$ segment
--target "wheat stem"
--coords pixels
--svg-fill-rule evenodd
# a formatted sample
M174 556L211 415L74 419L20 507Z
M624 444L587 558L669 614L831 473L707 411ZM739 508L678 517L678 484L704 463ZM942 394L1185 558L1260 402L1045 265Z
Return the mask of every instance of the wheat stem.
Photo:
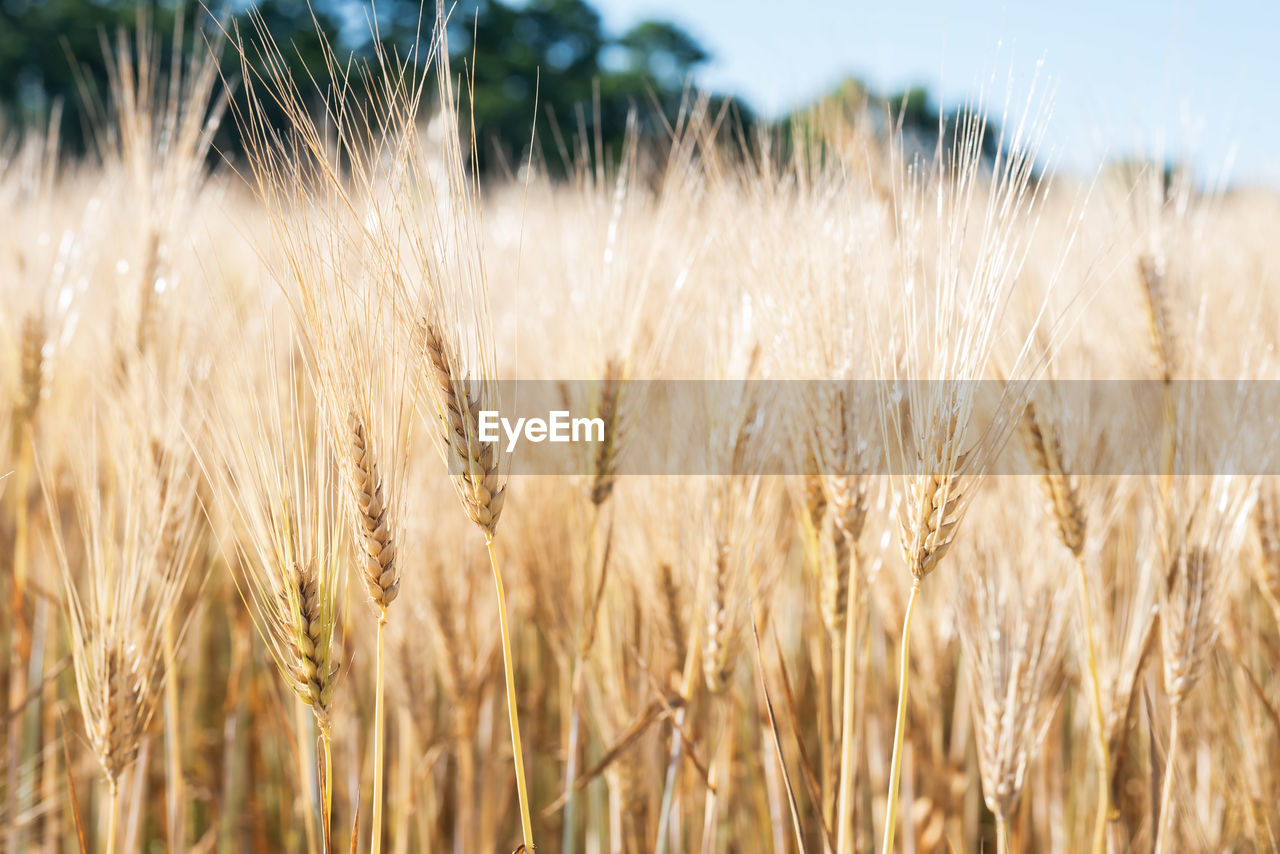
M1153 848L1154 854L1161 854L1170 824L1170 815L1175 767L1179 735L1180 702L1175 701L1172 706L1170 737L1168 756L1163 781L1155 843Z
M675 792L676 778L682 754L683 742L681 734L689 704L692 698L697 673L701 631L703 621L694 620L687 645L681 681L681 697L683 702L677 710L672 724L671 743L662 796L654 854L666 854ZM703 599L706 574L700 572L694 602L701 603Z
M530 811L525 779L523 757L518 720L517 703L506 601L502 577L492 534L486 532L485 539L494 579L498 606L508 708L519 803L520 807L523 842L526 850L532 852L534 848L531 829Z
M894 840L898 802L898 792L901 769L908 691L909 665L909 641L911 622L915 604L920 590L920 580L914 577L904 617L901 646L899 676L899 688L887 807L886 808L882 854L892 854Z
M589 623L585 628L586 634L575 655L571 680L570 713L570 725L564 784L565 795L564 822L562 834L562 854L574 854L576 843L575 831L577 822L576 782L581 725L581 710L585 685L584 665L595 635L599 601L590 601L587 606ZM586 565L589 569L594 563L596 532L600 515L600 505L593 502L591 518L587 533L587 556ZM592 584L588 590L594 591L598 585ZM602 565L601 574L606 570Z
M25 845L25 827L17 818L24 810L23 788L20 771L28 746L23 737L23 724L25 717L21 704L28 691L27 671L30 662L31 632L26 616L28 545L30 510L28 499L32 466L31 422L21 420L15 429L18 443L17 461L13 474L15 500L13 546L10 591L10 630L9 634L10 662L8 705L9 721L7 730L8 760L6 772L7 806L6 813L13 819L6 832L9 850L19 850Z
M1084 622L1087 653L1087 662L1091 684L1092 708L1100 766L1099 773L1100 782L1099 801L1095 822L1092 851L1096 854L1101 854L1105 849L1105 838L1110 806L1110 764L1100 679L1098 669L1089 584L1083 558L1078 558L1077 566L1080 581L1082 616Z
M680 736L680 731L684 723L687 706L687 701L676 712L672 727L672 739L664 782L663 798L661 802L657 837L655 845L655 854L666 854L671 816L674 799L676 776L682 755L683 742ZM683 696L688 697L692 689L692 678L685 678L686 692ZM691 648L686 657L692 659L695 654Z
M383 801L383 772L385 741L384 698L385 681L384 672L384 640L387 621L385 606L379 610L377 633L377 642L375 688L373 779L373 809L371 833L371 854L380 854L382 845Z
M829 791L831 775L831 746L835 744L833 710L837 700L833 699L834 680L830 672L836 665L836 644L832 642L822 646L826 653L815 656L814 664L815 690L819 693L816 702L816 722L818 742L820 749L818 759L818 793L820 816L825 825L830 827L831 815ZM823 839L823 854L835 854Z
M571 712L564 786L565 794L564 826L562 833L562 853L573 854L575 847L575 831L577 811L575 779L577 774L577 755L579 750L580 732L580 711L579 707L584 681L581 660L575 660L573 673L571 679Z
M30 509L28 498L32 468L31 443L25 434L18 455L18 460L13 472L14 480L13 489L16 497L13 543L12 585L11 598L15 619L21 622L23 613L22 609L27 588L29 527ZM24 637L25 623L19 622L19 637Z
M704 800L704 810L702 836L700 846L700 854L713 854L715 848L716 830L716 815L718 774L720 765L719 761L714 761L709 769L708 784Z
M841 625L836 631L828 632L828 647L830 651L830 670L828 674L828 696L824 698L827 707L826 714L830 722L827 742L823 744L822 777L823 819L826 827L831 828L837 820L838 784L840 771L838 755L842 755L841 728L844 669L843 660L845 627Z
M110 796L109 816L106 847L106 854L114 854L115 848L120 807L118 782L112 778L108 783Z
M323 810L322 821L323 819L322 831L324 848L327 853L331 850L332 781L331 736L327 725L321 729L321 740L323 755L322 792Z
M846 599L844 654L843 697L841 728L841 752L837 815L837 854L846 854L852 844L852 826L851 819L854 773L856 758L854 750L854 697L856 626L855 622L856 590L856 550L851 546L849 557L849 589Z
M173 615L167 614L163 625L162 652L166 674L165 683L166 737L168 773L168 809L171 850L184 850L184 842L181 749L176 657Z
M997 854L1009 854L1010 851L1009 842L1008 819L1001 813L996 816L997 822Z
M296 755L298 779L305 784L306 797L303 826L307 854L317 854L319 850L316 838L316 819L320 816L322 805L319 799L320 777L321 770L318 765L318 758L309 761L310 757L305 751L299 750ZM297 702L294 706L294 726L300 737L305 733L308 737L308 743L313 743L314 739L310 738L311 728L315 726L315 719L311 709Z

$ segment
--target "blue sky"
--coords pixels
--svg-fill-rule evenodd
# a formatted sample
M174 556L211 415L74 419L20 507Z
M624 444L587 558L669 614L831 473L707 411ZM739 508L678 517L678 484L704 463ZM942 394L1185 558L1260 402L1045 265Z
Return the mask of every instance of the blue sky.
M1042 79L1053 91L1053 114L1046 141L1062 168L1090 173L1101 157L1158 152L1192 159L1206 178L1229 162L1232 182L1280 185L1280 3L1275 0L1116 0L994 2L990 0L922 0L892 3L791 0L785 3L742 0L594 0L608 29L616 32L644 17L662 17L682 24L716 56L698 80L703 86L742 93L756 109L773 114L807 102L847 75L856 75L884 93L914 84L924 84L948 106L961 102L998 74L999 102L1010 70L1018 84L1028 84L1043 59Z

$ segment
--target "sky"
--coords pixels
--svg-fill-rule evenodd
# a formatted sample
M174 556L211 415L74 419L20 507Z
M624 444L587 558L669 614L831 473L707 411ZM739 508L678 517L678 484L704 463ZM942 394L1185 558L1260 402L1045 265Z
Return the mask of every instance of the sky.
M1023 103L1031 84L1050 94L1052 113L1041 156L1068 171L1090 175L1103 158L1151 155L1193 162L1202 180L1280 187L1280 3L1275 0L1079 0L1075 2L968 0L900 0L894 3L823 0L594 0L607 28L615 33L644 18L670 19L690 31L715 57L696 80L700 86L741 94L755 109L772 116L810 102L847 76L857 76L881 94L923 84L948 108L985 92L993 110ZM1011 78L1014 96L1006 98Z

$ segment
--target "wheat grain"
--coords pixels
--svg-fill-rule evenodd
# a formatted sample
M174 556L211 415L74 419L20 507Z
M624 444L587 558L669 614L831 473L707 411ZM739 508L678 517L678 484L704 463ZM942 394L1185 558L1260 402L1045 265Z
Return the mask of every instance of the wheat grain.
M988 548L975 558L983 570L970 570L963 578L959 620L975 709L975 732L984 799L1000 824L1001 851L1008 851L1007 824L1014 816L1025 784L1028 766L1039 749L1061 692L1065 673L1062 658L1066 623L1061 592L1053 592L1046 575L1034 582L1020 581L1026 571L994 556L999 552ZM1032 554L1035 549L1023 549L1008 553Z
M493 404L483 400L467 377L459 377L454 366L456 362L437 328L428 321L419 324L419 342L430 373L430 392L441 427L440 439L448 460L448 467L467 515L489 537L493 536L504 506L506 495L504 478L499 468L499 454L496 444L479 442L479 415L482 408L493 408Z
M352 470L352 486L358 511L360 539L365 556L363 576L370 599L383 611L399 594L399 574L395 559L396 550L389 523L387 503L377 463L367 439L365 425L354 413L349 417L350 459Z

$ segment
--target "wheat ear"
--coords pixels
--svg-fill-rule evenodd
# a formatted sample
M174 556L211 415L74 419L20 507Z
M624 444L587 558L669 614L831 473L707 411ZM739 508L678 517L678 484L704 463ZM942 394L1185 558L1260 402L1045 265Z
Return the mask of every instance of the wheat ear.
M1178 416L1172 383L1178 374L1179 343L1173 321L1165 259L1159 254L1143 255L1139 260L1139 271L1144 297L1153 365L1160 383L1163 416L1160 479L1161 491L1161 511L1167 514L1175 462L1179 450L1177 445Z
M292 582L279 594L283 608L279 627L283 632L281 650L288 656L279 662L287 683L297 698L311 708L321 740L322 758L322 830L326 847L330 844L330 822L332 811L332 705L341 665L333 650L334 603L325 599L332 596L316 567L309 562L294 564Z
M1164 850L1172 824L1171 804L1180 731L1180 713L1186 697L1197 681L1219 633L1227 592L1225 568L1234 564L1252 510L1253 484L1247 477L1213 476L1203 488L1195 478L1180 482L1170 507L1181 515L1176 526L1167 527L1164 557L1166 562L1159 617L1164 680L1171 707L1170 741L1153 848L1156 854Z
M601 385L597 413L604 423L604 435L596 450L591 495L591 502L598 507L604 504L612 493L615 484L618 448L619 420L622 370L618 360L611 359L607 362Z
M155 717L166 680L176 677L165 669L166 626L179 617L178 610L192 563L196 516L181 498L183 491L168 486L181 471L169 460L159 467L150 464L148 446L137 434L137 413L112 412L107 420L110 453L99 457L96 442L83 467L77 500L85 571L79 580L73 574L62 537L55 529L54 544L66 597L76 684L88 739L98 759L114 802L121 776L136 759L143 737ZM58 518L53 502L53 487L44 483L50 517ZM108 848L115 843L114 831L108 837Z
M388 511L388 502L373 449L369 442L364 421L353 413L349 417L349 458L351 465L351 486L356 505L361 547L364 553L362 572L368 594L384 620L386 609L398 594L400 586L399 572L396 562L396 551Z
M707 594L706 635L702 659L706 687L714 695L724 694L729 685L735 664L729 609L729 550L726 542L721 537L715 544Z
M466 513L483 531L487 539L492 539L505 501L506 493L499 468L495 444L479 442L479 415L483 402L475 396L467 379L458 377L453 366L455 361L450 354L436 324L421 320L418 329L430 376L432 399L444 431L443 439L448 457L449 469Z

